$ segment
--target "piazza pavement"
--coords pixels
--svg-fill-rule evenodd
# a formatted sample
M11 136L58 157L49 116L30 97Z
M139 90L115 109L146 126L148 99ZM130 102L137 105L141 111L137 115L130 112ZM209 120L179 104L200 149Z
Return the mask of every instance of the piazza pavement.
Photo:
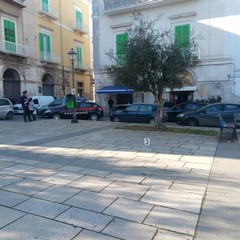
M0 120L0 240L161 240L236 240L240 239L239 221L240 217L240 189L239 185L240 177L240 149L238 140L232 141L220 140L215 136L209 136L148 131L125 130L116 128L123 123L113 123L109 121L99 121L95 122L81 120L73 125L69 120L42 120L26 123L21 119L12 121Z

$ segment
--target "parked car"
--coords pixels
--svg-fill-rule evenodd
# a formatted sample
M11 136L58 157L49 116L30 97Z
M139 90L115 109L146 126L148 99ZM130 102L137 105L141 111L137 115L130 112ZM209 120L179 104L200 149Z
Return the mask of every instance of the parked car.
M240 113L240 104L224 103L216 103L214 104L210 104L194 112L192 112L180 113L177 117L177 123L182 125L195 126L220 127L219 119L217 115L220 114L226 122L230 121L235 113Z
M154 120L155 113L157 108L156 104L134 104L127 106L125 109L116 111L111 114L110 119L111 121L118 122L125 122L144 123L148 123L153 124ZM165 122L167 116L165 114L164 119Z
M32 98L32 100L34 104L34 105L37 109L42 107L44 105L50 104L49 103L54 101L54 98L51 96L32 96L28 98ZM18 103L13 105L15 115L16 114L23 114L23 111L22 104Z
M172 122L176 122L176 117L179 113L191 111L195 111L207 105L205 104L207 103L193 102L183 102L169 109L165 109L165 113L166 112L168 116L168 120L166 121Z
M66 106L66 97L60 97L62 98L58 98L51 102L47 105L44 105L39 108L37 108L37 115L40 116L44 117L44 112L50 108L55 107L60 107L65 108ZM77 102L81 102L86 100L86 99L81 97L77 97L76 100Z
M10 100L6 98L2 98L1 96L0 101L0 117L1 119L5 119L9 120L13 119L14 115L13 105L12 104Z
M76 102L77 105L75 109L76 111L76 115L78 119L89 119L93 121L95 121L103 117L104 115L103 108L99 105L94 102ZM45 118L55 119L68 118L72 119L73 117L73 109L67 109L65 105L63 106L61 106L49 107L43 114Z

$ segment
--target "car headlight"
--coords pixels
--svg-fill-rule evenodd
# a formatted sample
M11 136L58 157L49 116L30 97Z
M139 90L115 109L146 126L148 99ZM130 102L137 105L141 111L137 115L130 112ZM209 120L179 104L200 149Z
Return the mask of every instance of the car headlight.
M183 115L185 114L181 113L177 115L177 117L181 117L181 118L185 116Z
M43 113L50 113L51 111L52 110L47 110Z

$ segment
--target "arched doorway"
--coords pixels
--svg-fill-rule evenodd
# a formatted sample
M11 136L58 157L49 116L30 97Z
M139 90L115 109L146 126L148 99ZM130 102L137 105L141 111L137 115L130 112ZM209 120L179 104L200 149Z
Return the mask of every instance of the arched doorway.
M13 99L19 100L19 99L21 95L20 88L20 77L17 71L13 69L7 69L3 74L3 87L4 97L8 98L12 96L15 98Z
M53 77L49 74L45 74L43 77L42 82L42 86L43 96L54 96L54 81Z

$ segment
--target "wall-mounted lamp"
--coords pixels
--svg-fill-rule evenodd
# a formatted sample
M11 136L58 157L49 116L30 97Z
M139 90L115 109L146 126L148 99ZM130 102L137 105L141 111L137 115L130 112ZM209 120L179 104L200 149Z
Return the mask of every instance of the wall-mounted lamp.
M38 92L41 93L42 93L42 86L38 86Z

